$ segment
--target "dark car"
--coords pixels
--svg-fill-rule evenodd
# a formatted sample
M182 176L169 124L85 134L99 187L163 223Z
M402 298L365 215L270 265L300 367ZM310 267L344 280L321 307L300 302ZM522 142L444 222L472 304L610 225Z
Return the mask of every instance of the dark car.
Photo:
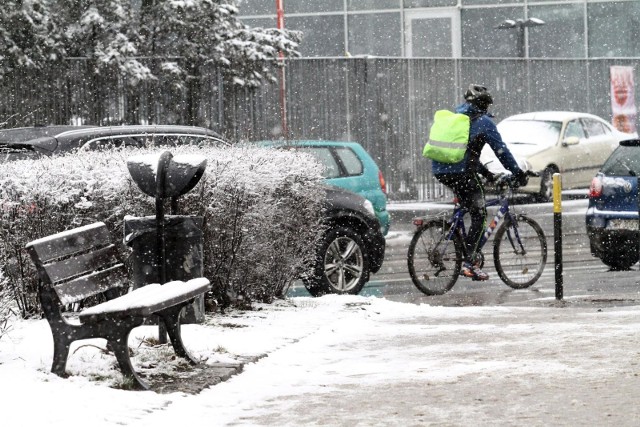
M358 294L369 279L370 275L379 271L383 262L385 250L385 240L373 206L370 201L355 193L338 187L328 185L326 189L325 210L324 220L326 228L318 245L313 270L310 275L302 278L304 285L312 296L319 296L330 293L339 294Z
M0 162L58 154L64 154L78 150L96 150L117 147L142 147L209 144L220 145L227 144L218 134L211 130L199 127L170 125L129 125L125 126L50 126L4 129L0 130Z
M589 203L586 215L586 228L590 243L590 247L592 255L601 259L603 263L614 269L628 269L639 260L638 207L638 178L640 174L640 139L621 141L618 146L605 162L600 170L593 179L589 191Z
M342 141L314 140L288 140L286 141L261 141L254 143L260 146L291 150L297 150L312 155L323 167L324 176L327 183L356 193L366 198L372 203L382 228L382 234L387 235L390 225L390 218L387 209L386 183L382 172L372 157L359 143Z

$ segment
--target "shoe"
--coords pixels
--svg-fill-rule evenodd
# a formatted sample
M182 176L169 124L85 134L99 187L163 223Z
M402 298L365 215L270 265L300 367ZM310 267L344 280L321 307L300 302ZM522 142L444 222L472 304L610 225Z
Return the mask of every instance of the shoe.
M488 274L484 272L476 265L472 264L468 262L465 262L462 267L461 273L466 277L468 277L475 281L484 281L489 279Z

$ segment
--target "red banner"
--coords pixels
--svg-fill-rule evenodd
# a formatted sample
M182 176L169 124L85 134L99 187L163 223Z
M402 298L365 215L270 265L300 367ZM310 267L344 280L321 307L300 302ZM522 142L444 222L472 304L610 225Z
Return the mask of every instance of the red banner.
M636 109L634 95L634 73L633 67L629 66L610 66L611 91L612 123L618 130L625 132L632 133L636 131Z

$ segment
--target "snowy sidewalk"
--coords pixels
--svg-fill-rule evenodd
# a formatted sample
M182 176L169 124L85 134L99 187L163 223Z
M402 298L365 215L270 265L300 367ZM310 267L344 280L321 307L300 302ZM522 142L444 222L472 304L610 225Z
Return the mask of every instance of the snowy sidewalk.
M3 425L90 426L120 425L151 426L202 424L210 426L291 426L316 425L341 426L392 426L599 425L632 426L640 424L640 365L640 307L575 306L563 307L437 307L392 302L376 298L327 296L320 298L293 298L249 312L212 316L205 325L187 325L184 329L185 344L195 355L213 362L265 356L244 366L244 372L195 395L182 393L162 394L117 390L107 385L119 372L112 368L113 358L90 346L81 347L71 358L68 369L77 375L65 380L48 373L52 350L50 335L45 320L19 322L11 335L0 340L0 377L4 386L0 394ZM137 354L133 361L144 366L172 364L169 351L154 359L140 360L146 353L141 338L153 334L155 327L140 327L130 342ZM106 377L90 379L91 373Z

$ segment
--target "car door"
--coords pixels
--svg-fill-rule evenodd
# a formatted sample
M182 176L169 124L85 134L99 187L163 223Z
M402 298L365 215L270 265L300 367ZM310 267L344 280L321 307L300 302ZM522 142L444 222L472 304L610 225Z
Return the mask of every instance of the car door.
M588 147L589 151L589 161L584 164L589 168L584 170L584 174L582 181L588 186L592 178L600 169L615 147L615 141L611 132L603 123L598 120L591 118L584 118L582 120L586 134L586 139L585 143Z
M562 174L563 188L575 188L584 179L583 174L584 162L589 161L587 158L590 150L589 146L585 144L587 139L583 124L579 119L568 121L560 138L560 155L558 161L558 165ZM572 138L578 138L578 144L571 144L567 142Z

